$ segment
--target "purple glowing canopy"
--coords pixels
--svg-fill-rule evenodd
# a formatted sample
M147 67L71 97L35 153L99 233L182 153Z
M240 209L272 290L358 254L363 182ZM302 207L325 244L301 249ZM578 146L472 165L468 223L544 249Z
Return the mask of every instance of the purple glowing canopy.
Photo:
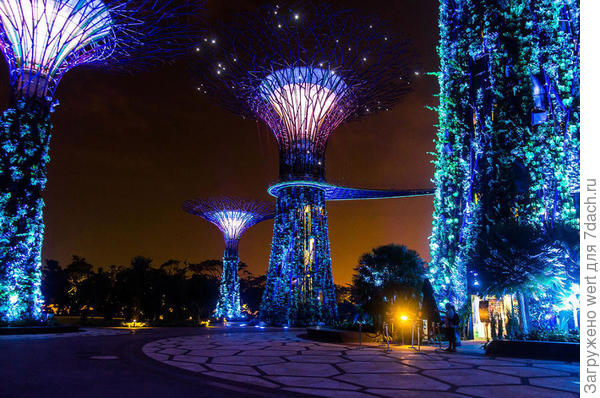
M179 18L197 11L196 2L177 3L173 1L129 0L0 0L0 48L8 64L11 76L11 84L17 91L28 96L40 96L51 95L63 75L71 68L85 64L94 64L112 67L134 61L139 64L176 51L183 52L185 42L184 37L192 30Z
M279 132L276 136L281 146L288 147L299 143L314 142L323 147L327 139L334 129L343 122L346 116L345 108L352 105L348 99L350 95L349 88L340 76L329 70L310 67L293 67L285 69L278 70L265 77L259 86L260 100L255 102L256 113L260 114L273 131Z
M303 5L293 8L286 6L264 7L257 12L241 14L235 22L219 28L218 32L203 39L196 47L198 58L198 91L211 95L231 110L245 117L261 119L271 128L283 152L295 151L315 154L315 162L322 162L327 140L334 129L343 122L379 111L387 110L409 91L411 78L414 74L413 55L407 40L392 35L387 27L377 20L364 17L353 11L344 10L338 11L327 5L299 3Z
M244 232L252 226L262 221L273 218L275 211L274 205L268 202L252 201L229 197L217 197L213 198L189 200L183 203L182 207L184 211L201 217L212 223L220 229L224 236L226 243L239 240Z

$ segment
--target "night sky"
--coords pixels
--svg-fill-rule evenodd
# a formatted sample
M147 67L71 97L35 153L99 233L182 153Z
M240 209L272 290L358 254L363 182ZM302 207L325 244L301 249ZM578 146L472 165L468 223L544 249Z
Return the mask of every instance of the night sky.
M197 262L222 257L224 246L221 233L212 224L182 211L181 204L185 199L228 194L274 201L266 192L266 187L277 180L278 162L275 139L264 124L243 119L224 110L196 92L184 61L134 75L116 75L83 68L70 71L61 82L55 97L61 102L53 117L54 127L46 192L44 259L56 259L66 266L74 253L84 257L94 266L127 265L135 255L152 257L156 266L169 259ZM414 92L390 111L339 127L329 140L326 166L327 180L353 187L382 188L429 188L433 174L432 156L436 114L424 107L436 105L437 81L423 73L437 70L437 0L363 0L337 2L342 6L358 9L386 20L411 37L419 53L421 77L414 83ZM428 237L431 232L432 196L419 198L342 202L328 202L328 215L334 279L337 284L349 283L360 255L379 245L391 243L405 244L429 261ZM265 273L268 263L273 223L267 220L245 232L240 244L240 257L256 275ZM254 9L262 1L232 1L208 0L206 20L210 23L232 12ZM0 90L8 97L8 75L3 69Z

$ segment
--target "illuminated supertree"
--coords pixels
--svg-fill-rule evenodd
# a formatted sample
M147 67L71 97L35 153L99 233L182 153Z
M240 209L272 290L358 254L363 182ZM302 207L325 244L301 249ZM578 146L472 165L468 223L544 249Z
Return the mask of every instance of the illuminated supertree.
M333 318L337 311L334 294L325 203L330 192L349 194L351 190L329 186L325 181L325 151L329 136L343 122L388 109L409 91L410 78L414 73L411 51L406 40L392 37L376 20L364 18L352 11L336 11L325 5L311 5L296 9L278 6L262 8L258 12L243 14L231 25L220 28L218 33L203 39L196 48L200 64L197 90L213 95L232 111L246 117L264 121L275 135L279 148L280 182L269 189L277 198L277 210L267 282L261 307L261 317L271 323L315 323ZM361 190L355 190L346 199L361 197Z
M178 5L172 1L86 0L0 0L0 49L7 63L10 74L11 94L9 107L0 118L1 129L0 140L0 322L40 320L42 300L40 289L41 267L41 251L44 227L42 213L44 203L41 194L46 182L46 168L49 160L50 118L54 105L52 97L60 80L68 70L80 65L94 65L119 69L127 65L138 65L183 51L187 34L191 32L183 16L196 11L196 6L184 3Z
M478 281L474 279L468 287L466 275L483 267L486 260L506 247L506 240L499 231L516 222L515 230L530 228L552 238L562 229L577 229L579 224L579 88L580 84L579 39L579 2L575 0L544 0L525 2L518 6L513 2L485 2L473 0L440 0L440 41L438 51L440 58L440 70L438 74L440 89L439 123L436 143L435 178L436 190L434 206L430 270L438 299L452 301L458 308L468 302L468 293ZM560 238L566 246L571 246L567 239Z
M215 316L219 318L238 319L242 317L241 313L238 268L239 263L238 244L243 233L252 226L262 221L273 218L275 209L270 203L251 201L224 197L202 200L191 200L184 202L183 207L184 211L201 217L214 224L223 234L225 242L225 249L223 259L223 267Z

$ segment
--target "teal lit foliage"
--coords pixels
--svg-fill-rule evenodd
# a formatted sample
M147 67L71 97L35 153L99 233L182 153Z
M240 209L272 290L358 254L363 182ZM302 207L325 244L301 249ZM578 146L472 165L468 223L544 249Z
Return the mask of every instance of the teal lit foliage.
M508 294L512 295L520 292L537 301L541 298L556 292L568 291L570 286L579 280L578 258L579 254L577 239L579 234L573 234L573 228L562 233L546 233L530 225L524 225L514 222L497 224L492 227L490 233L491 238L488 242L489 250L480 250L481 257L473 258L482 266L477 267L478 277L482 286L481 293L498 297ZM568 232L576 241L565 236ZM555 300L560 297L556 293Z
M439 299L452 301L459 309L467 298L466 271L491 241L488 236L493 225L512 220L545 233L551 233L553 229L578 226L577 208L579 177L579 6L577 0L516 0L501 2L483 2L472 0L440 0L440 42L439 46L440 70L437 74L440 85L439 121L434 162L436 169L434 180L436 187L433 228L430 243L432 259L429 272Z
M309 325L333 320L337 314L337 307L332 272L324 191L318 188L293 186L282 189L277 200L277 210L275 218L272 248L265 291L264 290L260 311L261 318L271 324Z
M41 309L43 302L40 286L41 282L41 252L44 232L43 215L44 200L41 195L46 183L46 170L49 159L49 147L51 126L50 119L52 104L44 99L28 100L18 100L15 105L4 112L1 119L0 152L0 322L6 323L34 321L40 320L42 316Z
M226 248L223 260L223 267L219 290L219 297L217 303L215 316L218 318L237 319L242 317L240 302L240 288L238 271L239 265L239 260L237 248L238 241L234 241L235 248Z

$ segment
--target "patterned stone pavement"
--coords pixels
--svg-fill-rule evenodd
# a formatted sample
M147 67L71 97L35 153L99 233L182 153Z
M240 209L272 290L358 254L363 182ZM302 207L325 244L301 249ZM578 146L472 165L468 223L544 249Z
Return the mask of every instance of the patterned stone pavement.
M209 334L163 339L146 344L142 350L147 356L168 365L224 381L254 385L277 390L284 394L288 391L317 396L348 398L361 397L469 397L554 398L579 396L579 363L506 358L489 358L477 353L450 354L427 346L418 352L407 347L394 347L390 353L377 346L358 346L314 342L300 338L302 331L273 332L254 330L248 332Z

